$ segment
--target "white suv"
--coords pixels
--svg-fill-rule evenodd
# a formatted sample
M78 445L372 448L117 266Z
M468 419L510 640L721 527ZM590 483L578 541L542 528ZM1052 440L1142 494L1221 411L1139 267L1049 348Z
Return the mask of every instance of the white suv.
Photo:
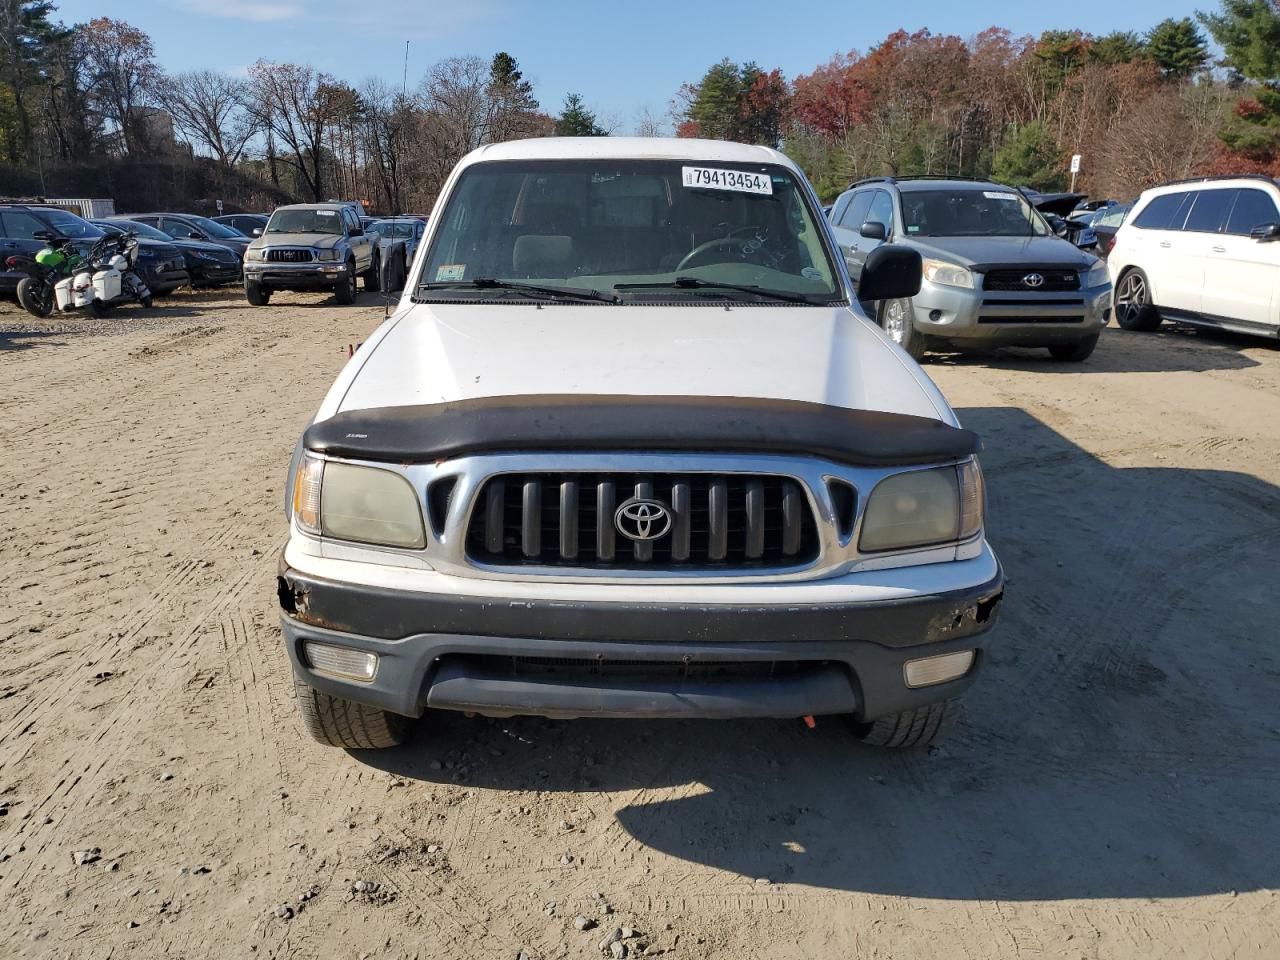
M487 146L465 158L445 185L401 305L349 361L298 446L291 473L290 532L278 583L284 636L305 726L321 742L353 748L395 745L424 710L561 717L847 717L862 740L891 747L925 744L937 735L948 702L974 679L1003 593L1002 569L985 539L978 437L965 429L923 371L860 312L810 186L791 159L764 147L680 139L552 138ZM862 264L861 289L875 300L916 295L922 262L916 251L883 244Z
M1145 191L1117 234L1107 262L1115 289L1114 306L1118 325L1130 330L1154 330L1162 319L1272 337L1280 333L1280 186L1275 179L1259 176L1236 176L1179 182Z

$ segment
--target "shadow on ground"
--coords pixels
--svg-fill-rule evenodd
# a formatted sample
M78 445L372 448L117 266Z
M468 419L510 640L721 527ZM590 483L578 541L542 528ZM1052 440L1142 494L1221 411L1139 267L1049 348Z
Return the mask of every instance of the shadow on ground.
M1280 541L1280 490L1253 477L1221 471L1110 468L1018 408L958 410L961 420L986 437L993 541L1009 573L1008 593L992 656L946 741L935 751L883 752L856 744L838 719L821 718L813 732L797 722L489 721L450 715L428 717L413 744L394 751L360 753L360 761L411 778L514 790L622 793L616 820L640 844L678 859L752 877L851 891L928 898L1027 900L1183 897L1280 886L1280 841L1274 799L1280 774L1280 707L1277 698L1275 558Z
M1112 324L1103 331L1101 340L1090 358L1080 364L1053 360L1046 349L1001 347L989 352L953 353L929 353L924 360L925 366L960 366L979 365L1002 369L1042 371L1055 368L1071 373L1163 372L1194 372L1252 368L1260 363L1243 351L1254 349L1280 350L1280 342L1273 338L1245 336L1228 332L1167 324L1154 333L1126 331ZM1144 341L1144 350L1111 350L1126 339L1137 337Z

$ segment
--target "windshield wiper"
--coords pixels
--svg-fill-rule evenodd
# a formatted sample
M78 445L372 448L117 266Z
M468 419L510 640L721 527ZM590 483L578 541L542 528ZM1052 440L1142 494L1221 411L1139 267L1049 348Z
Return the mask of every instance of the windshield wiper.
M499 289L538 294L551 298L567 298L603 302L615 304L621 302L616 295L605 294L593 289L552 286L526 283L485 277L464 281L427 282L419 285L419 290L456 289Z
M755 286L705 280L690 276L679 276L670 281L614 284L614 289L622 291L631 290L662 289L722 289L745 293L779 301L799 303L809 305L818 305L809 296Z

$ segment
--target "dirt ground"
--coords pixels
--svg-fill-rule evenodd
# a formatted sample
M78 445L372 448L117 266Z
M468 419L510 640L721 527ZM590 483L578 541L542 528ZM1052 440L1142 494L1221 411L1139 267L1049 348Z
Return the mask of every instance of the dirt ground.
M837 722L648 723L431 718L405 749L352 755L302 738L276 620L274 568L283 539L282 488L291 446L348 354L383 316L373 296L352 309L298 295L258 310L229 294L179 297L151 317L47 327L0 306L0 946L3 957L78 958L592 958L615 925L635 928L630 953L690 958L1274 958L1280 955L1280 663L1277 658L1280 565L1280 345L1168 330L1151 336L1111 330L1085 366L1052 363L1044 352L929 362L927 369L986 445L991 537L1010 579L992 658L943 747L892 754L855 745ZM573 928L577 914L598 922L588 933Z

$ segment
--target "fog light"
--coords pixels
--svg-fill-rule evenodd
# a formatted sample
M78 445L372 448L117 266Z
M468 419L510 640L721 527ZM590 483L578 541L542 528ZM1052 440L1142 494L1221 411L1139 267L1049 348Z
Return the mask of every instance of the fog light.
M305 655L311 666L316 672L336 677L366 682L371 681L376 673L379 657L375 654L350 648L310 641L304 641Z
M968 673L974 661L975 651L971 650L964 651L908 661L904 666L904 677L907 687L916 688L934 685L956 679Z

